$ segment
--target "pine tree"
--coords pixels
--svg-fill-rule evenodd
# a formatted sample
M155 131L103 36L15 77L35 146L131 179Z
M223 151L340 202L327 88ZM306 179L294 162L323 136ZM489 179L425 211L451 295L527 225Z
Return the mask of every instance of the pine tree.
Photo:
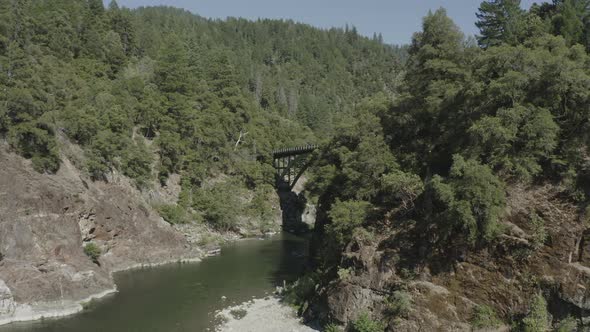
M588 19L590 16L590 6L586 1L574 0L564 0L557 8L558 12L552 19L553 32L564 37L569 44L584 43L584 32L585 24L584 19Z
M481 35L477 37L480 46L485 48L499 45L503 43L507 43L513 45L517 43L522 29L520 25L524 12L520 7L520 0L488 0L482 2L476 15L478 19L476 25L479 29Z

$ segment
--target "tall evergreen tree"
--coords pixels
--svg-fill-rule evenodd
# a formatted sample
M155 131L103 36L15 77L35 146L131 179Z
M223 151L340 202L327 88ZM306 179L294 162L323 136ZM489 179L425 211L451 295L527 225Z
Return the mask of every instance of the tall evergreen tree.
M519 35L522 30L521 24L524 13L520 6L520 0L489 0L482 2L476 15L478 19L476 26L480 29L480 34L477 38L480 45L485 48L505 43L515 45L518 41Z

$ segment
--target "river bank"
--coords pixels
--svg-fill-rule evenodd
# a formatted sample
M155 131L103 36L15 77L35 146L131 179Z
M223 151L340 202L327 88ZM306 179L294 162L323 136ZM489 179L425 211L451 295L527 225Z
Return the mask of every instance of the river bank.
M118 291L99 300L81 304L85 310L63 318L21 322L0 326L0 332L76 332L80 331L91 332L108 331L112 332L151 331L157 332L212 331L216 328L215 313L229 306L235 306L255 298L262 298L273 293L277 286L284 282L293 282L302 272L307 250L307 242L305 238L283 233L264 239L247 239L224 244L219 255L208 257L195 264L169 264L137 270L117 272L113 277Z
M118 292L117 285L112 288L90 295L85 298L77 300L67 300L47 302L17 303L10 299L10 291L3 281L0 280L0 308L10 308L12 313L10 317L0 318L0 326L18 322L34 321L51 318L62 318L82 312L87 304ZM111 278L114 279L113 274L121 272L136 270L146 268L152 268L172 264L183 264L200 262L203 257L201 256L193 258L182 258L153 263L139 263L115 270L111 271Z
M216 317L223 323L216 328L216 332L274 332L278 331L289 332L312 332L320 330L304 325L297 316L293 308L281 302L280 297L274 296L260 299L256 299L234 306L226 308L216 314Z

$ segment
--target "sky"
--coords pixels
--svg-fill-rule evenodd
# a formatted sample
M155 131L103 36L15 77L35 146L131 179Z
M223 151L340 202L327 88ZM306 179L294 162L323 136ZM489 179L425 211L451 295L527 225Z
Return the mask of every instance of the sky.
M356 27L359 33L370 37L375 33L381 33L385 42L391 44L402 44L409 43L413 33L420 30L422 18L430 10L435 10L441 7L447 8L448 14L463 31L467 35L475 35L478 31L474 24L476 20L475 16L481 0L325 0L117 0L120 6L131 8L142 6L164 5L183 8L201 16L213 18L241 17L253 20L260 18L291 19L321 28L342 27L346 24ZM522 0L522 5L525 9L530 7L534 0Z

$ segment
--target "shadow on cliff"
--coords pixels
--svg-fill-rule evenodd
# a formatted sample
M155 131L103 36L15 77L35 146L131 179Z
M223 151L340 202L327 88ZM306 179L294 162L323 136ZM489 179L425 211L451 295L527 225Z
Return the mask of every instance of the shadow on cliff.
M276 190L280 200L280 206L282 213L282 229L287 232L294 234L304 234L311 231L311 226L303 221L303 217L307 204L307 199L303 193L297 193L291 190L287 183L279 183Z

